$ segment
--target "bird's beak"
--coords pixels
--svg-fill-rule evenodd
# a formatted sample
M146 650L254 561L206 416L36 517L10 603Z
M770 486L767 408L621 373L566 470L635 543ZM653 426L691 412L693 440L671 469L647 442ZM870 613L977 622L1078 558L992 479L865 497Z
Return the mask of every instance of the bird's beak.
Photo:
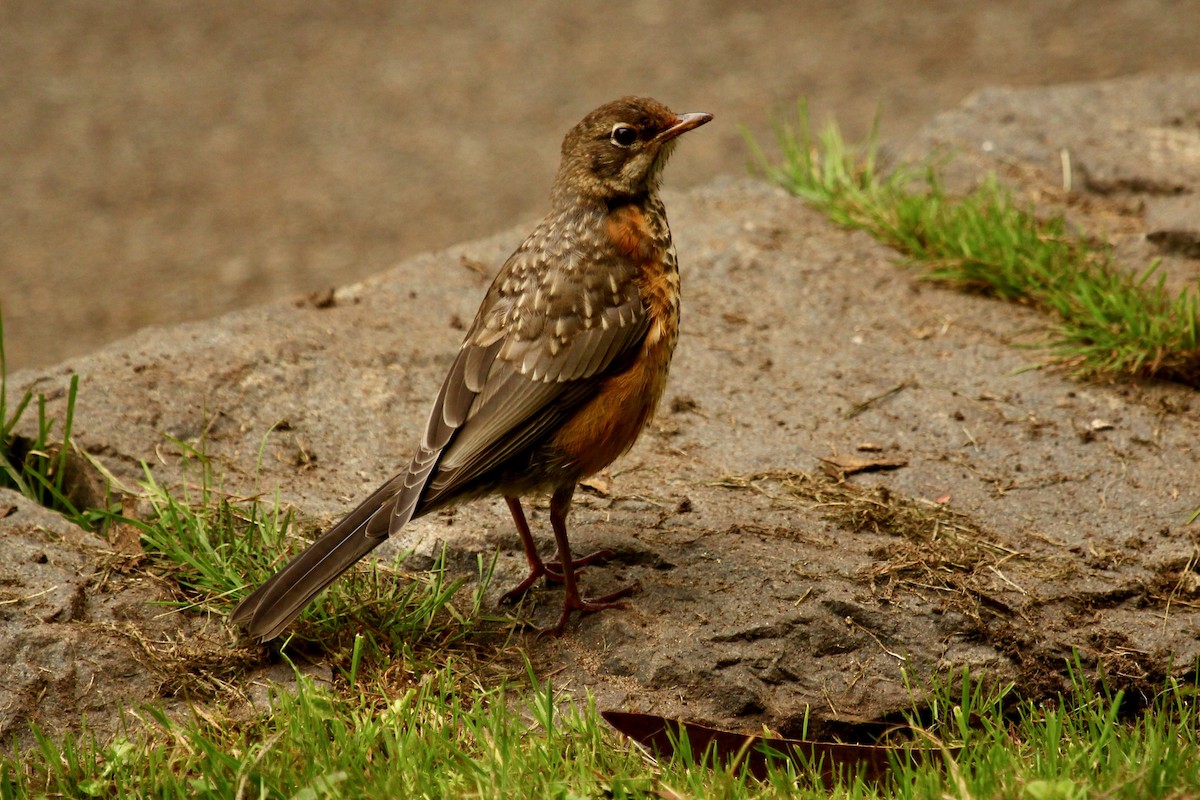
M713 119L713 114L702 112L693 112L680 115L676 123L656 136L653 141L660 144L671 140L688 131L692 130L705 124Z

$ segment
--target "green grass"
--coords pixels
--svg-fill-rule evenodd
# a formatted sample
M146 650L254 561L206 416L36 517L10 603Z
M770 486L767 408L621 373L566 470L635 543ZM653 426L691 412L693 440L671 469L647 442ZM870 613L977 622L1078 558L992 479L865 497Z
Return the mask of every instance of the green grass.
M232 497L221 489L211 461L202 449L175 442L183 451L182 488L173 491L161 485L147 468L142 490L151 511L146 520L119 519L139 531L141 547L150 561L145 567L177 586L175 603L180 609L226 617L237 602L309 543L296 532L296 520L277 500ZM285 637L286 646L309 651L319 650L339 661L382 663L420 647L444 650L463 642L479 623L487 621L481 610L495 562L478 561L479 580L472 590L464 590L465 578L449 579L443 552L429 569L409 574L401 566L408 554L400 554L392 565L378 562L349 571L310 604Z
M1020 203L991 176L965 197L951 197L943 188L936 165L901 167L886 174L878 168L874 135L859 145L847 145L835 125L814 138L803 104L795 122L779 122L775 135L784 161L776 165L751 141L758 165L770 179L822 210L839 225L864 230L904 254L925 278L1037 308L1053 317L1051 331L1042 343L1052 360L1082 378L1159 378L1200 388L1200 302L1194 286L1173 294L1155 263L1135 274L1120 267L1108 246L1090 243L1070 231L1061 215L1042 219Z
M370 681L339 691L301 679L293 692L275 691L270 710L240 719L211 709L204 716L178 722L153 709L140 714L150 724L101 744L88 737L39 738L39 747L24 756L0 760L0 799L33 796L267 798L375 797L652 798L968 798L1003 797L1051 800L1092 797L1147 799L1192 797L1200 790L1200 744L1197 740L1196 685L1170 682L1146 711L1131 722L1122 719L1123 698L1077 677L1073 693L1050 705L1020 703L1006 712L1005 696L966 678L935 689L930 720L918 740L962 747L955 759L936 759L923 766L902 765L889 785L872 785L852 778L830 793L794 763L777 762L765 782L681 747L674 757L652 760L605 728L592 705L576 706L557 696L549 684L488 687L464 679L464 670L447 665L428 672L402 693L382 692Z
M180 675L162 683L202 704L195 715L169 716L162 705L133 710L122 733L104 740L86 733L49 736L36 731L33 749L0 756L0 799L32 797L181 798L469 797L572 798L1011 798L1053 800L1090 797L1179 798L1200 794L1200 755L1195 684L1168 680L1159 696L1137 710L1123 695L1087 681L1076 664L1073 693L1047 704L1022 701L1009 689L993 691L967 677L914 692L911 739L918 744L962 748L923 765L903 764L886 786L849 778L829 794L810 767L779 760L765 781L682 745L672 757L651 758L606 727L589 701L576 705L532 674L506 636L512 620L486 620L481 607L491 565L481 562L477 589L449 579L443 561L427 572L407 575L400 564L357 569L336 583L303 615L282 645L241 647L217 640L211 653L185 648L150 665ZM224 492L203 449L176 442L184 451L182 488L168 489L148 471L141 491L150 513L141 521L113 515L114 528L135 532L142 550L116 569L156 575L170 583L180 613L224 616L239 598L304 544L295 519L275 500L236 497ZM332 681L318 685L298 675L295 687L274 689L269 708L250 708L236 700L250 670L274 658L277 646L285 656L316 656L332 666ZM221 671L204 692L194 691L202 670Z
M73 444L71 440L78 389L78 376L72 374L67 392L67 401L61 434L56 437L54 431L57 420L48 413L46 395L38 394L35 401L33 393L27 389L15 402L10 402L4 341L3 317L0 313L0 487L14 489L40 505L61 513L84 528L92 529L104 518L106 509L77 508L69 497L68 470L91 461L85 454L72 460ZM19 436L16 428L32 406L37 410L36 429L32 436Z
M319 655L333 665L333 681L318 685L298 674L295 687L273 689L268 709L230 701L249 670L272 657L270 647L247 647L217 683L229 691L208 693L198 714L170 717L160 705L132 711L123 732L105 740L83 733L52 737L35 731L35 747L0 757L0 797L225 798L427 797L432 798L959 798L1006 797L1051 800L1091 797L1178 798L1200 793L1200 763L1195 684L1168 681L1160 695L1135 713L1122 695L1088 682L1076 664L1073 693L1052 703L1021 702L1008 687L993 691L967 676L914 692L911 740L922 746L961 748L954 757L936 757L923 765L903 764L885 786L850 777L830 794L808 766L778 760L764 782L683 744L672 757L651 758L609 729L588 700L577 706L525 668L510 646L472 642L483 628L482 595L491 569L481 563L480 588L472 592L445 578L444 563L425 574L404 576L399 567L359 569L337 582L300 618L283 654ZM143 551L130 566L169 579L183 612L224 615L249 586L261 580L298 546L295 519L274 502L223 493L208 457L184 445L184 490L167 490L148 471L142 494L152 511L144 521L117 520L138 533ZM197 670L187 653L174 667L190 675Z

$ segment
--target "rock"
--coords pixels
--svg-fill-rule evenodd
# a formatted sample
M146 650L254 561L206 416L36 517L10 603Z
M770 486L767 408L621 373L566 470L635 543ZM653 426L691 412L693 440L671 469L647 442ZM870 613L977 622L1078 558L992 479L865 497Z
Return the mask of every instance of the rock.
M1147 238L1166 255L1175 255L1193 259L1200 259L1200 199L1193 193L1176 196L1146 198L1146 216Z
M158 586L141 578L106 573L116 562L105 562L113 555L104 541L10 490L0 490L0 505L16 510L0 519L0 687L0 738L32 745L30 722L53 734L77 730L85 718L90 729L102 737L116 732L123 712L151 700L177 711L180 703L162 698L163 674L148 666L149 656L139 643L154 640L160 643L196 634L203 622L187 618L163 618L163 608L151 604L165 599Z
M581 494L570 524L578 552L619 544L617 559L586 570L584 586L598 592L639 581L628 607L574 621L563 640L524 640L536 669L567 691L593 693L600 704L733 726L797 729L807 708L817 723L889 718L912 705L904 677L953 672L963 666L1034 695L1061 689L1071 648L1122 669L1108 677L1133 690L1153 690L1166 672L1190 670L1200 653L1200 608L1172 600L1190 586L1175 550L1141 546L1161 535L1189 551L1200 539L1200 528L1185 522L1200 500L1194 392L1171 385L1081 386L1052 371L1023 370L1036 355L1006 344L1043 321L1024 308L924 285L896 266L896 255L864 235L840 230L793 197L751 180L721 180L699 191L666 196L680 257L684 290L683 332L668 395L688 398L689 413L664 412L631 453L609 471L604 492ZM470 263L496 269L524 234L523 229L410 260L370 280L338 290L328 302L268 305L205 323L154 329L52 370L18 373L13 383L52 394L78 373L77 442L131 486L148 460L162 481L179 480L182 454L166 434L207 448L230 491L274 494L309 517L329 521L405 464L445 369L488 281ZM21 534L0 538L5 560L24 564L41 548L48 561L19 570L19 607L6 611L3 733L35 718L56 729L76 725L78 711L140 701L157 691L125 647L77 637L116 617L163 637L196 636L223 647L219 624L177 614L162 619L141 607L155 592L98 590L89 577L96 540L77 531L49 537L36 531L61 520L23 507L0 524ZM1157 161L1138 173L1137 158L1108 152L1102 133L1073 134L1071 125L1130 119L1112 148L1144 152L1195 133L1184 106L1197 96L1195 77L984 94L930 126L928 146L955 130L979 144L973 118L1009 160L1049 168L1061 146L1073 147L1092 178L1134 186L1142 176L1193 193L1200 177L1181 161ZM410 524L379 556L414 547L425 560L445 543L452 568L470 573L477 555L501 551L491 602L526 569L502 501L484 500ZM840 483L814 476L822 456L853 451L861 442L879 442L908 461L900 470L857 474ZM557 614L559 591L538 589L528 601L535 623ZM552 546L543 502L529 516L542 548ZM1089 443L1076 434L1079 419L1113 423ZM58 713L36 699L51 683L59 698L78 698ZM846 410L887 392L887 397L849 418ZM1163 116L1173 106L1185 121L1172 129ZM99 652L109 665L101 673L89 665ZM1136 118L1140 102L1160 116ZM1057 106L1067 123L1047 118Z

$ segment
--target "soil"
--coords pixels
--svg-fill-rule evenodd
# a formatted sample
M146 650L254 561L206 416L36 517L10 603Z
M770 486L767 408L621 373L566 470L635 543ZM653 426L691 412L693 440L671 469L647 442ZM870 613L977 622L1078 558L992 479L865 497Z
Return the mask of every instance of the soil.
M718 175L744 175L748 159L739 127L769 140L771 115L807 96L817 121L833 114L852 135L864 132L878 110L885 136L905 135L983 86L1032 85L1200 69L1200 6L1188 0L1092 3L1075 0L1011 0L982 4L937 0L901 4L862 0L766 4L642 0L627 4L367 2L347 7L275 2L116 0L104 3L10 0L0 8L0 175L0 293L10 367L45 366L85 353L143 326L212 317L223 311L354 282L420 252L487 235L540 216L562 133L588 109L624 93L652 94L679 109L714 111L718 121L690 146L688 165L671 178L676 187L702 186Z

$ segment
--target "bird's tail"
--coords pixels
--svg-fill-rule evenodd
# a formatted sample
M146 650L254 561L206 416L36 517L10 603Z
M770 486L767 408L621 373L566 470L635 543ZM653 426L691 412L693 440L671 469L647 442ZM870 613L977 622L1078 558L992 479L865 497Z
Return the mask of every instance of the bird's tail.
M345 517L239 604L230 615L231 622L244 625L249 635L263 642L274 638L294 620L311 600L350 567L386 540L392 527L391 520L397 501L405 492L403 473L378 489Z

